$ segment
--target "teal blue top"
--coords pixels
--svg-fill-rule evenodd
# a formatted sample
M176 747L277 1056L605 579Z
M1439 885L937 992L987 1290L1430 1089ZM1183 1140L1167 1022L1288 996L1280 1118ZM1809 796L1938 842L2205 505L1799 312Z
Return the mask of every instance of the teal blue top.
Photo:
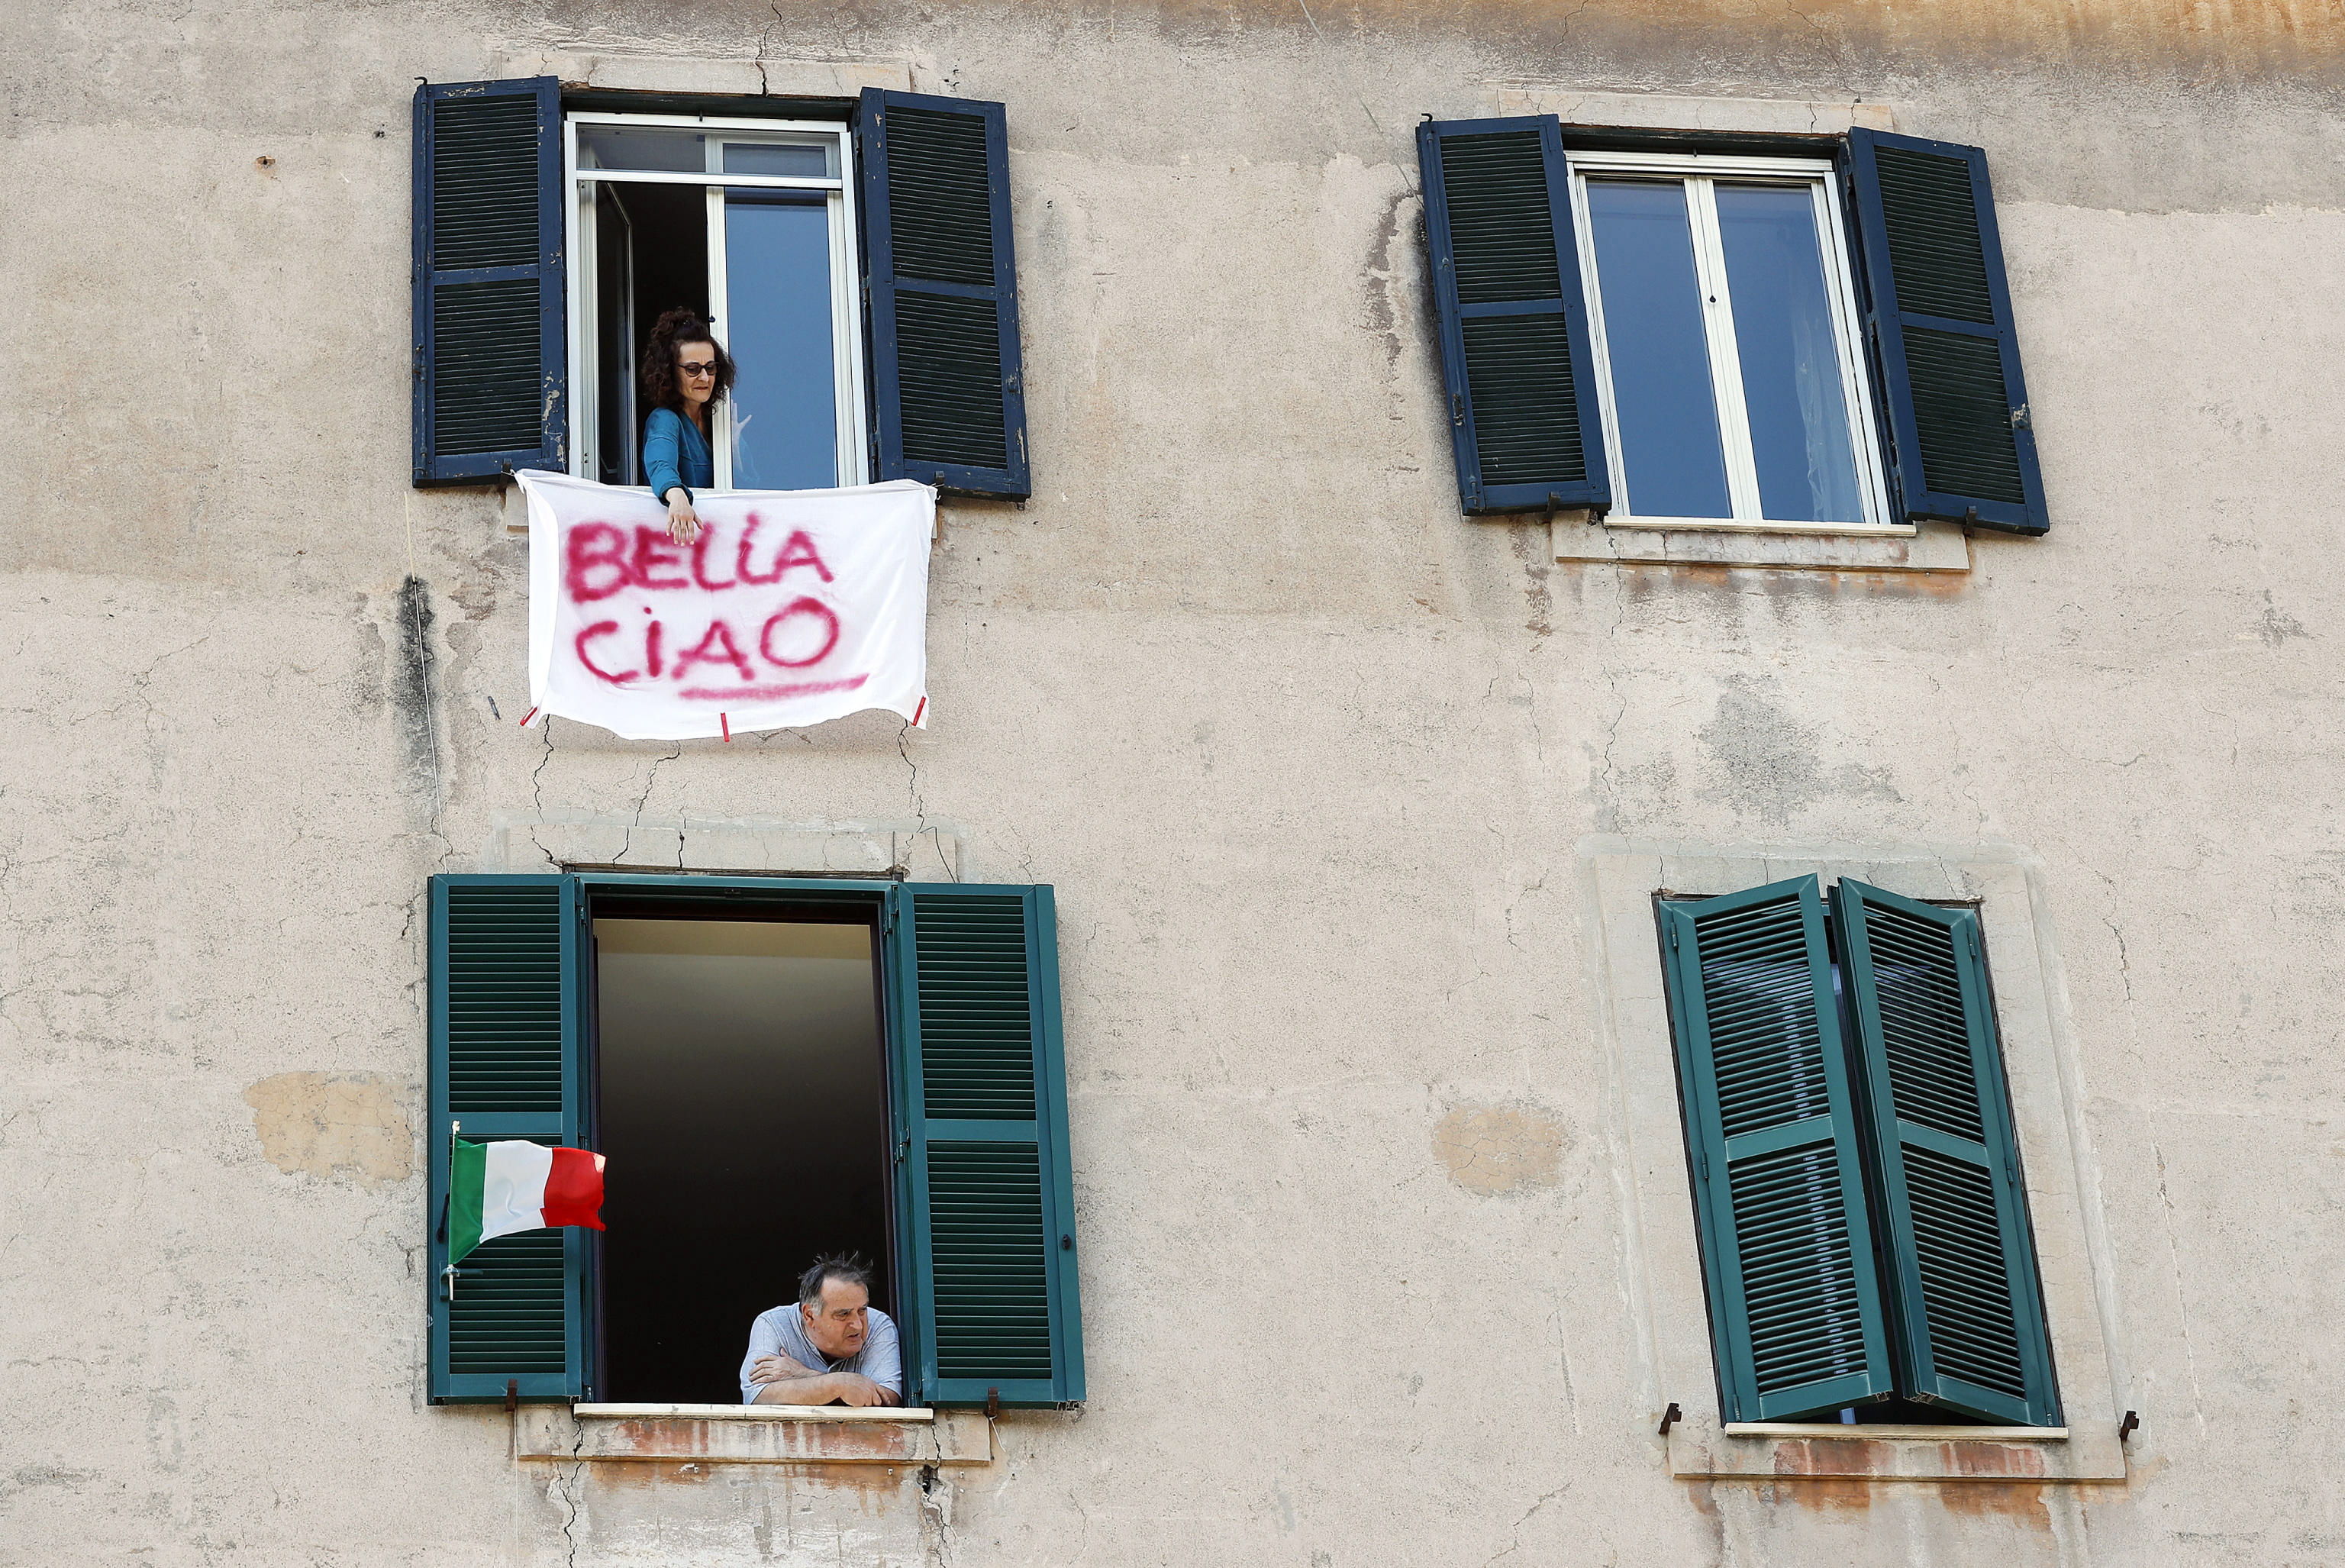
M689 499L693 487L712 487L715 482L713 460L707 441L692 421L673 410L663 408L654 410L646 423L643 449L644 469L654 497L664 501L670 488L684 487Z

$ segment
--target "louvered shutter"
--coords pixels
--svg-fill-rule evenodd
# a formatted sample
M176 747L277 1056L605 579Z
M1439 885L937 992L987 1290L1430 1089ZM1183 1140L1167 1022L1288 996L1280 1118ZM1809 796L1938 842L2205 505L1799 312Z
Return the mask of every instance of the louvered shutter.
M1861 1163L1858 1115L1840 1024L1818 880L1809 876L1706 901L1669 901L1661 906L1664 954L1725 1420L1785 1420L1873 1400L1892 1393L1893 1380Z
M2026 535L2042 535L2049 525L1985 155L1981 149L1861 128L1849 133L1849 179L1863 257L1868 326L1890 424L1898 486L1906 514Z
M1052 895L1049 887L906 883L895 891L888 941L901 1157L898 1200L911 1261L902 1296L915 1328L916 1398L938 1405L1055 1406L1084 1399Z
M856 137L861 174L864 268L870 346L875 480L909 478L961 494L1023 499L1030 492L1004 108L1001 104L867 89L860 101Z
M1562 506L1609 509L1610 500L1566 164L1555 116L1420 124L1418 139L1448 417L1463 509L1473 515Z
M1888 1289L1903 1391L1914 1399L2009 1424L2057 1425L2059 1407L1976 911L1966 908L1939 908L1844 879L1834 890L1834 913L1872 1116L1881 1215L1890 1248Z
M543 78L419 86L414 99L413 195L413 482L419 485L477 483L521 468L562 469L566 466L567 393L563 221L561 213L562 126L558 80Z
M459 1263L450 1298L444 1227L452 1123L468 1143L523 1137L553 1146L579 1146L584 1128L584 1022L587 946L577 879L560 875L442 875L431 879L430 984L430 1400L436 1403L502 1400L511 1379L523 1400L578 1399L586 1393L591 1231L576 1228L531 1230L485 1241Z

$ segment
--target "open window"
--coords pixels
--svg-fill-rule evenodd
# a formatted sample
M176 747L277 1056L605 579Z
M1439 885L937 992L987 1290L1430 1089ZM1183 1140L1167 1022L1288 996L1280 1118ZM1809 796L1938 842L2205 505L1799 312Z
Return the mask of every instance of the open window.
M691 117L572 114L566 121L568 162L574 173L572 310L576 325L573 409L578 473L610 484L643 484L636 370L652 324L666 308L688 306L708 321L741 370L711 433L716 488L818 489L863 482L866 464L861 315L858 304L851 147L843 123L708 119Z
M2048 524L1985 157L1979 149L1857 127L1842 137L1604 130L1538 117L1423 124L1419 132L1434 290L1461 501L1468 514L1571 509L1616 526L1800 534L1905 534L1925 519L2035 535Z
M712 446L719 488L802 488L910 478L954 494L1023 498L1030 493L1005 113L1000 104L869 89L854 100L794 102L786 118L765 98L690 100L701 114L616 112L604 94L569 103L556 80L529 79L421 86L415 100L414 482L421 485L479 484L525 467L562 471L614 484L640 484L643 422L634 366L659 312L688 305L709 320L740 372Z
M430 1391L432 1401L586 1400L688 1404L738 1402L736 1373L756 1314L790 1299L797 1273L818 1253L858 1249L879 1263L873 1300L898 1324L909 1403L1055 1407L1084 1397L1051 891L1040 887L876 883L770 878L529 875L435 877L432 887L432 1273ZM534 1230L486 1241L446 1275L442 1214L452 1128L470 1141L523 1137L597 1149L608 1158L604 1231Z

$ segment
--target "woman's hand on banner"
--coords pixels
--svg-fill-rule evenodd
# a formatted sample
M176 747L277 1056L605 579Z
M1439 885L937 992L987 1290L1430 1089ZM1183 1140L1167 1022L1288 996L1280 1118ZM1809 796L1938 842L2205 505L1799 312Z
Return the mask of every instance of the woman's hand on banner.
M667 494L669 532L677 545L689 545L696 536L702 525L685 491L680 487L674 487Z

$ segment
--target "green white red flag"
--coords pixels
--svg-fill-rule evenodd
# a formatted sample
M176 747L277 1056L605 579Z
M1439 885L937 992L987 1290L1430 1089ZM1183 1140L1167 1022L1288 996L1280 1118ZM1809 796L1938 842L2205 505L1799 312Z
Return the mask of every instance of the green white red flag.
M604 1155L576 1148L551 1148L524 1139L476 1144L452 1139L448 1219L448 1263L452 1266L482 1242L503 1235L542 1227L581 1227L603 1230L599 1211L604 1196Z

